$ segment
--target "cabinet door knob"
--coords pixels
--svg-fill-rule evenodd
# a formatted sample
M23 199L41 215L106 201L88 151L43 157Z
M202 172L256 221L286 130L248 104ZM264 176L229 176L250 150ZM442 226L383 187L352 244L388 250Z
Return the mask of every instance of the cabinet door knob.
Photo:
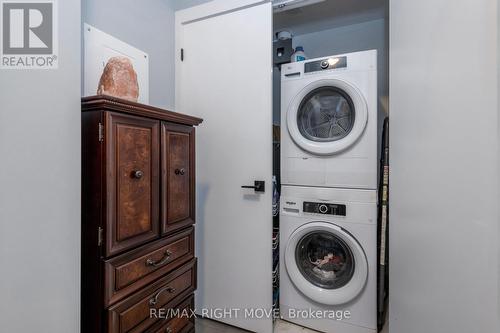
M185 175L186 172L184 168L180 168L182 169L175 169L175 171L174 171L176 175Z
M132 177L136 179L140 179L144 176L144 172L140 170L137 170L132 172Z

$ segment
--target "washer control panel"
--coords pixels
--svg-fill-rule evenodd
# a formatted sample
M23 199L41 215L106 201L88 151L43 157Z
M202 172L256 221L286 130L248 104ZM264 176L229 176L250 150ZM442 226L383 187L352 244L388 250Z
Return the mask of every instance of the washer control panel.
M309 202L303 202L303 212L308 213L328 215L346 216L346 205L340 204L325 203Z
M328 70L340 68L347 68L347 57L343 56L344 57L332 57L324 59L308 62L305 63L305 67L304 69L305 73L315 72L324 70Z

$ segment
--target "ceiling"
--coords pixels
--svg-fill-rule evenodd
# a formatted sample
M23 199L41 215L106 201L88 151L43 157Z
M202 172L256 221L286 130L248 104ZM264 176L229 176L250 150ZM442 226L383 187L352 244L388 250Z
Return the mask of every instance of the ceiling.
M347 25L355 24L368 21L385 18L388 16L388 0L325 0L327 1L312 5L277 13L274 16L274 31L290 30L295 35L307 34L311 32L325 30Z

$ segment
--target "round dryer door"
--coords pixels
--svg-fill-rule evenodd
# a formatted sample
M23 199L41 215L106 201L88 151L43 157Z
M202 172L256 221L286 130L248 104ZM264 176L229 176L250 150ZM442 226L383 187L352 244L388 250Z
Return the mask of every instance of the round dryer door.
M334 224L323 222L312 222L297 229L288 240L285 251L285 263L288 274L295 286L305 295L314 301L327 305L338 305L346 303L358 296L366 284L368 273L368 263L364 252L360 244L347 232Z
M297 145L308 152L319 155L329 155L337 153L349 147L359 139L365 129L368 118L367 103L358 89L344 81L336 79L316 81L305 87L294 99L290 105L287 114L287 124L290 135Z

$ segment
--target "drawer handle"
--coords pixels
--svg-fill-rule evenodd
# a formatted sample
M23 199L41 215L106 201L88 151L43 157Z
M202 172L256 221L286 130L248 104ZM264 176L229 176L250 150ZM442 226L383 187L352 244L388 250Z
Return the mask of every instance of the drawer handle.
M132 178L139 179L140 179L144 176L144 172L140 170L137 170L132 172Z
M180 168L182 169L175 169L175 171L174 171L176 175L185 175L186 172L184 168Z
M160 261L156 262L154 260L150 258L146 260L146 266L151 266L156 267L161 266L167 263L169 260L172 254L172 252L168 250L164 253L164 256Z
M151 306L155 306L158 302L158 300L160 296L163 292L167 292L171 294L174 294L176 291L176 289L172 287L166 287L162 289L156 294L156 295L149 300L150 307Z

